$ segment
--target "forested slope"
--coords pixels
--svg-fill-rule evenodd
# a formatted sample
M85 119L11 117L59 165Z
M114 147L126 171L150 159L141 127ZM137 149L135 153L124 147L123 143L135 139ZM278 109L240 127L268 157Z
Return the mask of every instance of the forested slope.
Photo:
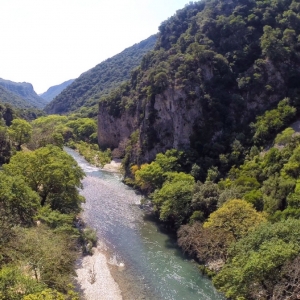
M144 54L153 48L156 41L156 36L154 35L147 39L128 48L116 55L104 61L88 71L84 73L78 78L60 94L49 104L46 106L45 111L50 114L59 113L66 113L75 111L82 107L92 107L97 104L101 96L105 95L125 81L129 79L130 77L131 70L139 65ZM92 115L97 115L97 108L95 107L89 110Z
M2 79L0 77L0 83L2 94L5 98L3 102L9 103L19 108L29 108L29 107L41 109L44 108L47 103L47 101L38 96L34 90L32 84L25 82L19 83L8 80ZM9 97L5 96L6 95L5 91L9 93Z
M20 96L16 95L9 91L4 88L5 87L0 86L0 102L8 104L10 104L15 107L22 108L32 108L33 106L28 102L21 98Z

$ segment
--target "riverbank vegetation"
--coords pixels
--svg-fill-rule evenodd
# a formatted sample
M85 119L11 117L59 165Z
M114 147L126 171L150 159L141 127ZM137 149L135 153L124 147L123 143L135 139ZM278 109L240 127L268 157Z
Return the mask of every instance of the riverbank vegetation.
M69 142L86 148L93 147L93 154L97 153L96 147L91 144L96 139L96 128L95 121L91 119L79 119L75 120L70 117L58 116L41 117L31 122L19 118L12 113L7 126L5 118L1 123L1 156L2 168L0 172L0 221L1 225L0 242L0 298L4 300L22 300L49 299L74 300L79 299L79 295L74 291L73 280L75 274L74 265L80 251L86 254L90 254L97 240L94 230L83 227L77 217L84 199L78 194L84 174L73 158L63 151L63 145ZM109 154L105 156L106 161Z
M11 158L9 163L2 165L3 169L0 173L0 217L1 223L0 246L0 298L18 300L27 295L27 299L35 299L37 293L51 294L58 293L62 299L79 299L71 286L74 263L77 256L78 247L76 242L81 233L74 227L75 218L80 209L80 204L83 200L78 191L83 173L74 160L58 147L49 145L33 151L20 151Z
M257 119L252 125L253 131L253 146L242 153L245 158L239 166L234 164L227 173L222 173L217 166L208 170L205 181L197 180L203 171L200 166L191 163L187 154L183 151L169 150L164 154L159 153L151 164L131 165L131 177L124 180L148 196L159 219L166 223L167 227L177 231L179 246L204 266L205 273L211 276L216 287L230 299L295 299L299 291L299 273L300 241L299 237L300 223L299 186L300 170L299 166L300 136L293 128L288 126L289 121L281 121L285 115L277 112L283 108L281 102L277 109L268 111ZM296 114L296 108L286 107L287 114ZM235 148L228 157L236 157ZM273 122L267 122L271 114ZM269 147L260 147L261 142ZM298 127L297 122L292 127Z
M134 165L130 169L135 180L127 179L127 181L148 194L160 219L172 224L174 228L178 228L178 242L184 251L195 257L209 269L216 287L225 293L227 297L235 299L257 299L257 294L264 295L265 299L284 299L281 297L290 295L292 300L297 295L299 286L297 277L299 265L300 245L298 231L300 227L299 218L300 214L299 197L298 193L300 137L290 126L276 135L268 150L260 151L255 144L245 154L245 159L239 167L234 165L222 179L217 168L210 169L204 182L194 180L202 169L196 165L190 166L190 174L182 173L189 164L184 153L176 150L170 150L163 154L158 154L152 164ZM255 130L253 136L255 142L260 135L271 136L283 127L284 122L275 130L272 122L265 122L271 114L275 124L278 110L271 110L262 115L252 126ZM287 108L291 113L295 113L295 109Z

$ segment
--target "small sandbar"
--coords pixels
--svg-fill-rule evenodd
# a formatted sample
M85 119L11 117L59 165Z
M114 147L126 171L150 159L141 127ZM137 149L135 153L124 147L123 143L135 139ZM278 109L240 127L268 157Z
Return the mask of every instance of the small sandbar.
M84 256L82 259L80 264L76 270L77 276L76 280L82 292L84 299L89 300L122 300L121 290L116 282L112 276L109 268L105 250L99 246L94 249L93 255Z
M120 172L121 168L121 159L113 159L109 164L105 164L102 169L106 171L115 172Z

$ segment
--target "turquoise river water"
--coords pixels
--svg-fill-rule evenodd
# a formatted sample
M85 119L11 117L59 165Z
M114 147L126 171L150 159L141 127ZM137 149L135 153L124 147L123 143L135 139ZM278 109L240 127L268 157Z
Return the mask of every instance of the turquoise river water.
M220 300L224 299L214 288L210 280L200 274L194 261L183 256L174 239L162 232L156 224L139 205L141 198L135 191L123 184L119 174L105 171L90 165L76 152L67 148L67 152L72 155L87 175L82 182L83 186L82 195L86 198L86 202L83 206L83 218L89 226L97 230L98 238L105 243L113 260L124 263L125 267L122 272L122 276L128 286L127 299L153 299L158 300L162 299L175 300Z

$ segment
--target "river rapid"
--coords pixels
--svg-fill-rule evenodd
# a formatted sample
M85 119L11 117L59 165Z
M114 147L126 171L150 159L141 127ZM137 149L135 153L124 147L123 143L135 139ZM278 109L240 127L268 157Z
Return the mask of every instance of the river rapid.
M89 164L76 152L70 149L64 149L77 161L86 174L82 182L83 186L81 193L87 201L83 204L82 217L89 227L96 229L98 237L102 245L106 250L107 259L112 266L119 266L125 264L123 268L117 267L111 269L112 275L120 287L123 299L153 299L158 300L162 299L175 300L225 300L222 296L216 292L210 280L200 274L194 261L183 256L174 239L161 231L157 225L140 206L141 197L121 182L121 176L117 173L104 171Z

